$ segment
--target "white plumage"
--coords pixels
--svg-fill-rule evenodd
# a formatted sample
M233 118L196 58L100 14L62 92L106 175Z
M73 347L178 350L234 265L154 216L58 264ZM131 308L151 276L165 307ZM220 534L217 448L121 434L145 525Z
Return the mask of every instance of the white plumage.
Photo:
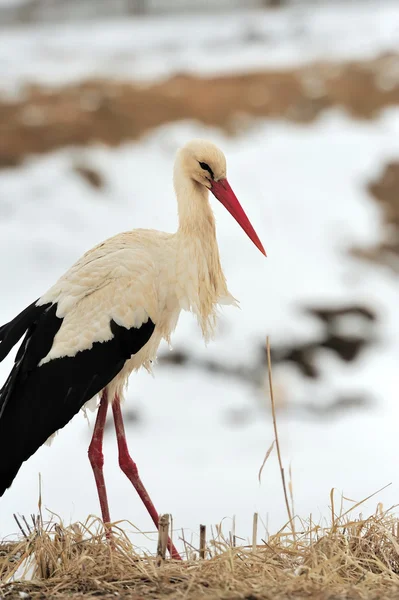
M120 234L104 242L87 253L46 293L40 299L37 304L58 303L57 316L63 319L63 323L56 335L50 351L42 360L41 364L62 356L74 356L77 352L91 348L94 342L103 342L113 338L109 323L113 319L117 324L129 329L133 327L138 328L150 318L157 326L149 342L127 362L123 370L108 386L111 398L117 393L122 395L122 389L130 373L142 366L149 368L151 361L155 360L158 347L163 338L170 343L170 337L176 326L181 310L191 310L197 317L205 337L212 336L217 304L234 304L235 300L228 291L221 268L212 285L207 261L202 246L197 239L188 240L179 230L176 234L168 234L150 230L138 230ZM217 244L209 249L213 254L213 262L219 263Z

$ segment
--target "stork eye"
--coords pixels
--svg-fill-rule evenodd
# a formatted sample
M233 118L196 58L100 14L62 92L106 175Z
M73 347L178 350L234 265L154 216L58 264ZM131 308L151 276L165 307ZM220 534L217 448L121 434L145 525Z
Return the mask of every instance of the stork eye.
M199 162L199 164L203 170L205 170L209 172L213 180L214 176L213 172L212 170L208 164L204 162Z

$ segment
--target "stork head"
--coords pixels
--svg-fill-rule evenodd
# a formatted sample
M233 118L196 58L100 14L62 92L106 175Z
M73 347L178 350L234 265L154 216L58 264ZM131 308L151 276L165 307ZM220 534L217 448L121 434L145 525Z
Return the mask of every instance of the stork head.
M207 188L228 211L234 218L259 250L266 256L266 253L260 240L228 182L226 176L226 160L224 154L217 146L210 142L199 139L194 139L181 148L178 155L179 165L186 177Z

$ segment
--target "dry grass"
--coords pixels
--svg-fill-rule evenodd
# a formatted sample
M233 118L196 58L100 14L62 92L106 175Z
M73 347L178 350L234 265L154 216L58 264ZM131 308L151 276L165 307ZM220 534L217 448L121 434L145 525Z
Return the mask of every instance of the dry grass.
M113 527L114 549L108 542L101 524L96 519L66 527L59 523L37 524L28 536L17 542L0 545L0 598L74 598L103 596L108 597L164 599L168 598L205 599L254 599L307 598L328 599L399 598L399 555L398 520L389 512L383 512L379 506L378 512L367 519L351 519L348 513L333 517L329 527L301 522L294 537L290 528L268 537L254 548L250 545L234 547L220 534L207 545L207 560L198 560L198 554L181 563L167 560L158 568L155 557L140 557L121 527ZM23 563L35 571L30 582L13 581L13 577Z

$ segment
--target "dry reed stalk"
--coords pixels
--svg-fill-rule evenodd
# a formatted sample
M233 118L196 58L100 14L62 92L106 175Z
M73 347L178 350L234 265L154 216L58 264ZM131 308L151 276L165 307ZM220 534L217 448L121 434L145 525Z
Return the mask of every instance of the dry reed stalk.
M273 440L273 441L266 453L263 461L259 471L258 476L259 483L261 483L261 477L263 469L273 449L275 444L275 440Z
M282 462L280 446L278 432L276 416L274 396L273 390L272 373L270 346L269 336L267 336L266 341L268 371L268 375L270 395L272 411L273 426L274 430L276 447L280 471L282 482L283 490L288 517L294 538L295 538L295 527L289 503L284 469Z
M13 513L13 517L17 524L22 534L25 539L28 539L29 537L25 532L18 518L15 513Z
M200 540L199 555L200 559L205 559L206 547L206 526L201 524L200 527Z
M172 514L169 514L170 524L170 529L169 533L170 543L169 548L170 546L170 550L172 550L173 544L173 518ZM172 556L172 554L169 555Z
M253 516L253 522L252 541L252 549L255 553L255 551L257 547L257 539L258 519L258 513L255 512Z
M186 541L184 532L183 527L181 530L182 534L181 539L184 545L184 551L186 558L190 555L188 555L187 545L187 541Z
M164 514L159 517L158 534L157 557L157 563L159 567L162 564L166 557L166 552L168 543L169 531L169 514Z

